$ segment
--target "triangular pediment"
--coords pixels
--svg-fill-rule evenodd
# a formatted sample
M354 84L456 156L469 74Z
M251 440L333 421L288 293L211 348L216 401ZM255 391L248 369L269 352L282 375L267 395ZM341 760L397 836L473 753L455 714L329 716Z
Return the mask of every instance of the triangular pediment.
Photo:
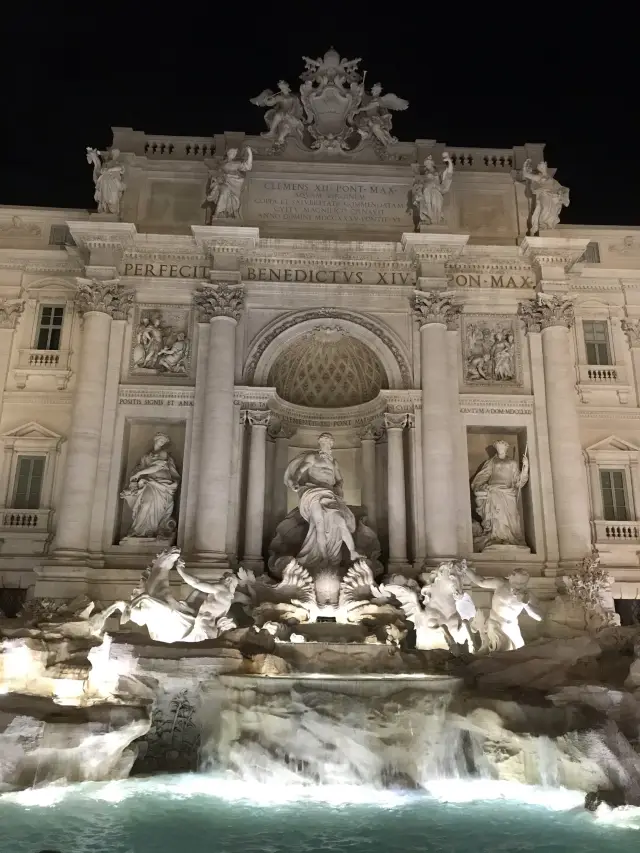
M58 441L64 437L34 421L32 421L17 427L3 434L1 438L16 438L45 439Z
M640 451L640 447L626 440L622 439L615 435L611 435L606 438L587 448L587 453L602 452L636 452Z

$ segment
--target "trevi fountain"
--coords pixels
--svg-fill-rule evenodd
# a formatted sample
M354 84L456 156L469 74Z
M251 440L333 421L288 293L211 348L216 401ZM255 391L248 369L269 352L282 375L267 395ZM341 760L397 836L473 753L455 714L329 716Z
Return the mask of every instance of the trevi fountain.
M633 442L640 312L611 270L637 277L640 237L559 225L570 195L543 161L541 145L496 151L397 141L392 117L409 103L366 82L357 61L331 51L306 63L298 88L282 81L251 100L265 111L266 130L259 138L230 133L194 140L117 129L109 152L88 148L98 212L0 208L0 253L21 266L21 291L3 279L0 315L7 388L3 404L0 708L0 850L132 853L172 850L573 850L632 849L640 823L640 628L634 603L640 589L638 446Z

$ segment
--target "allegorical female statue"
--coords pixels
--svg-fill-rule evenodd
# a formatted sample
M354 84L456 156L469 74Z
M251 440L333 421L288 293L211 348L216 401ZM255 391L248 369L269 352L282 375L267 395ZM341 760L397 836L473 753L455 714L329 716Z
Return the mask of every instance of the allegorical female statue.
M540 230L555 229L559 222L561 207L569 207L569 189L563 186L549 174L546 162L542 161L534 173L531 168L531 160L527 159L523 166L522 174L524 179L531 182L531 189L535 197L536 202L531 221L531 235L537 235Z
M153 439L153 449L142 457L132 472L128 487L121 492L121 496L132 511L132 521L127 537L144 538L169 539L177 526L173 518L175 495L180 479L174 460L166 448L170 443L169 437L159 432Z
M115 148L108 152L102 152L87 146L87 162L93 165L93 179L95 186L94 198L97 203L99 213L120 215L121 198L126 188L123 177L125 169L124 165L119 161L120 151Z
M471 482L471 489L474 495L477 512L482 521L482 530L474 539L474 550L482 551L491 546L506 546L527 547L524 538L520 514L519 502L520 492L528 480L529 464L527 454L523 456L521 469L516 459L508 458L509 444L505 441L500 440L493 443L496 453L484 463Z
M444 222L443 205L443 197L450 189L453 177L453 163L449 154L444 151L442 158L445 164L445 169L439 173L430 154L424 161L424 171L422 175L417 175L410 193L410 205L414 210L414 220L417 231L422 226L440 225Z
M247 172L251 171L253 162L252 148L248 147L244 151L243 159L237 159L238 151L234 148L230 148L227 152L226 158L212 177L206 199L206 206L210 208L212 219L228 219L239 218L241 194Z
M334 440L331 434L323 433L318 438L319 450L302 453L292 460L285 471L284 481L287 486L298 494L300 516L309 524L308 532L296 560L307 569L340 565L342 544L347 545L351 562L360 559L361 555L356 551L353 536L356 526L355 517L343 499L343 479L337 462L332 455Z

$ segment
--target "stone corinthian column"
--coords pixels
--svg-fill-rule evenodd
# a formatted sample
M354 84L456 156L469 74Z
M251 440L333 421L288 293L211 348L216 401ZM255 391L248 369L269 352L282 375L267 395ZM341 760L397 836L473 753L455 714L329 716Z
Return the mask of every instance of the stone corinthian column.
M382 431L379 424L373 423L363 428L360 432L362 459L362 476L361 501L366 509L368 526L377 531L377 505L376 482L376 441L380 438Z
M235 341L236 327L244 304L244 290L241 284L222 284L202 285L194 295L194 303L199 312L199 322L209 322L209 343L206 370L201 459L195 529L195 543L198 558L221 566L227 566L226 542L232 450L233 446Z
M568 331L574 323L574 310L572 302L561 296L538 293L534 301L520 303L518 311L528 334L541 333L552 483L553 485L560 560L570 562L581 560L589 553L591 537L589 500L585 464L582 451L576 402L575 375Z
M455 556L457 549L457 507L454 484L454 458L449 384L458 380L450 374L447 329L457 323L460 307L453 304L451 295L441 292L416 291L412 300L412 307L420 325L420 355L422 390L422 445L426 546L427 556L438 558Z
M54 553L56 557L80 557L88 548L90 526L96 483L98 459L101 440L112 319L126 319L135 293L120 286L119 280L78 279L76 305L83 318L82 340L78 366L64 481L61 491Z
M243 567L262 572L263 566L262 551L264 523L266 472L266 435L271 416L270 412L265 410L247 411L246 416L251 426L249 450L248 477L245 523L244 552Z
M385 426L387 431L388 453L387 467L388 475L388 521L389 543L389 571L403 569L407 564L407 528L405 478L403 444L403 432L408 420L408 414L385 413L384 418Z

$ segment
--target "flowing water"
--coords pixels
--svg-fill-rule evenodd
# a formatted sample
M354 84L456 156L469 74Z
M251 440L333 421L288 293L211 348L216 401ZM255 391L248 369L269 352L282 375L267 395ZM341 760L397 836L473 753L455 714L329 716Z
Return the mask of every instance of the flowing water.
M471 853L533 853L540 850L549 853L600 853L607 845L617 853L638 852L640 841L640 809L594 817L580 808L584 796L577 792L474 781L440 781L421 794L374 789L366 786L289 786L250 784L227 774L194 774L36 789L0 797L0 850L4 853L36 853L44 848L65 853L288 853L319 853L372 853L376 851Z

